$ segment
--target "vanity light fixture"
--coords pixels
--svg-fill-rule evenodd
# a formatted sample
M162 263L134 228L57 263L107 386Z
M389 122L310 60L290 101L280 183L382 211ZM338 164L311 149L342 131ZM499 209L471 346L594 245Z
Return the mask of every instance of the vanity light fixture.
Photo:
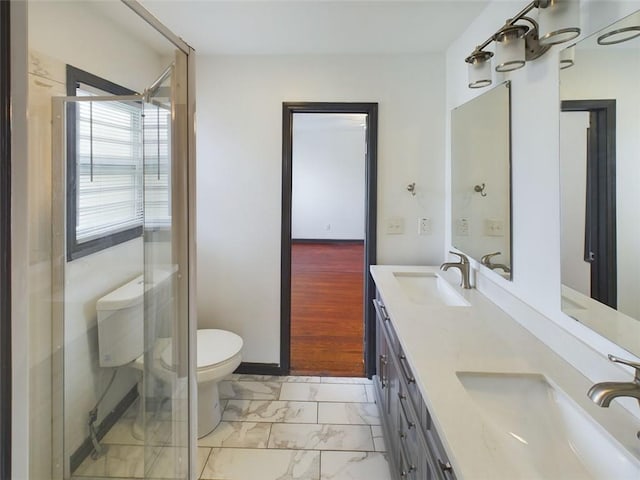
M560 52L559 56L560 70L565 69L571 67L575 64L575 44L564 49Z
M465 59L465 61L468 65L469 88L482 88L491 84L492 80L491 63L490 59L494 55L493 52L475 50L472 54Z
M566 42L574 39L579 36L580 32L579 23L579 14L580 4L579 0L547 0L545 8L540 8L538 19L540 25L539 32L539 41L541 45L554 45Z
M565 42L576 38L580 33L577 16L579 12L579 0L533 0L512 18L507 20L504 26L476 48L464 61L469 64L468 72L469 88L478 88L485 87L491 84L491 73L490 60L494 53L485 50L492 42L496 43L495 53L497 62L496 71L501 72L506 72L522 68L529 61L534 60L548 51L551 45ZM534 8L539 10L538 22L528 15Z
M600 45L606 46L607 45L612 45L624 42L635 38L640 36L640 26L630 26L610 31L598 37L597 42Z
M494 39L496 43L496 65L495 70L498 72L506 72L515 70L524 67L526 62L525 57L525 36L529 28L523 25L505 25L499 32L494 35Z

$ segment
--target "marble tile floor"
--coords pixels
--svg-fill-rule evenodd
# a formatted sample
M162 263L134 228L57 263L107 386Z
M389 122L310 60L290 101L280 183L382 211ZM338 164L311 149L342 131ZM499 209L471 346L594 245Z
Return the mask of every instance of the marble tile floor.
M199 440L197 455L197 479L209 480L391 480L372 383L364 378L308 377L291 376L285 377L234 374L220 383L220 395L223 408L222 422L212 433ZM173 467L179 460L181 451L166 453L167 447L147 446L146 457L157 456L146 476L143 471L145 447L130 435L131 416L124 416L102 441L110 447L106 456L96 461L87 458L72 477L77 480L152 478L157 479L178 478ZM159 424L158 431L163 432L167 425Z

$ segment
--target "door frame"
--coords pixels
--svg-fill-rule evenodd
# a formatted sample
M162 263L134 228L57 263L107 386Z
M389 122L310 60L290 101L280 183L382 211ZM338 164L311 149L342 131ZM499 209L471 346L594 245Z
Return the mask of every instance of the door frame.
M590 125L587 148L587 177L585 241L585 262L587 255L587 248L596 255L591 263L591 297L615 309L617 308L617 255L616 244L617 240L616 225L616 99L596 99L594 100L566 100L561 102L561 111L566 112L588 112L590 117Z
M12 367L11 300L12 296L11 285L11 53L10 10L12 2L0 1L0 70L1 74L0 83L0 478L11 478L12 422Z
M282 213L281 248L281 316L280 357L279 374L288 375L290 371L291 341L291 291L292 171L293 113L350 113L367 115L365 189L365 257L363 277L364 287L364 339L364 357L365 375L370 378L375 372L375 341L376 337L375 314L373 303L375 295L375 285L369 271L370 266L376 263L377 229L377 147L378 125L378 103L329 102L283 102L282 113Z

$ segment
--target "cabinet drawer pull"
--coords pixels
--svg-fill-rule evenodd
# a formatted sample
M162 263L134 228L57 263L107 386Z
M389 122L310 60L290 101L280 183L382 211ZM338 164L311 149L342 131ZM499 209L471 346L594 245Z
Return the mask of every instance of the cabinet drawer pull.
M406 458L406 454L401 447L400 454L402 466L400 470L400 477L402 478L406 478L413 472L417 470L417 467L414 465L409 463Z
M440 468L443 472L452 472L453 469L451 465L447 460L446 464L439 459L437 461Z
M388 362L387 361L386 355L381 354L380 356L379 354L379 371L378 371L381 383L381 388L386 388L387 384L386 379L386 370L385 368Z
M390 319L390 317L386 309L385 305L380 302L378 302L380 309L383 315L385 321L389 321Z
M401 409L404 417L408 425L409 429L417 427L416 426L415 422L410 421L407 413L406 408L403 402L407 400L407 396L399 392L398 395L400 402Z
M400 470L400 478L404 479L409 477L409 475L417 469L414 465L409 465L408 467L402 468Z
M406 357L403 353L399 353L398 356L400 365L404 376L409 384L414 383L415 383L415 378L411 373L410 369L409 368L406 364Z

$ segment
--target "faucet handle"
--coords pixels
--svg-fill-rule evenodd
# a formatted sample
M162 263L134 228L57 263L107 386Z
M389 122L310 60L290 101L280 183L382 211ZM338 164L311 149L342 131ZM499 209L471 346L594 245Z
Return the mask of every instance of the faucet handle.
M613 362L625 365L631 367L635 369L635 381L640 383L640 363L635 362L628 360L622 359L611 354L608 354L608 359Z
M464 264L468 264L469 262L468 257L465 255L464 254L452 251L449 251L449 253L458 256L460 259L460 263Z
M488 254L487 254L481 257L481 264L487 266L491 265L491 258L498 255L502 255L500 251L492 253Z

